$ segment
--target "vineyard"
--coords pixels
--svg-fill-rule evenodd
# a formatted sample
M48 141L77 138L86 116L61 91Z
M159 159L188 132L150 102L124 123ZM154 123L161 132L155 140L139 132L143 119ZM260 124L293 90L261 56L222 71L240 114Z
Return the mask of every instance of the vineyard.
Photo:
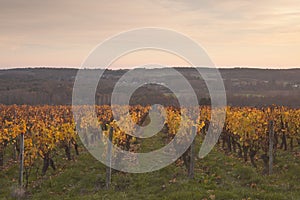
M20 106L14 105L10 106L0 105L0 169L4 170L19 164L21 138L24 137L24 182L24 186L30 188L31 184L45 176L51 167L55 172L58 164L55 160L62 162L72 161L81 154L82 144L77 133L78 128L85 133L83 144L93 145L99 138L108 137L109 131L113 129L112 140L113 144L126 151L137 152L142 151L141 140L125 133L135 132L127 118L114 119L112 111L110 106L96 106L95 110L98 121L93 122L92 114L83 113L76 127L71 106L30 106L24 105ZM249 160L254 169L263 174L268 174L270 142L272 147L272 152L275 160L279 152L291 150L300 145L300 110L274 106L265 108L241 107L226 107L226 121L217 145L223 152L246 162ZM187 118L184 111L173 107L166 107L166 117L164 126L161 131L163 143L167 144L174 138L181 125L188 136L192 132L192 127L196 127L197 141L202 141L207 133L211 117L211 109L207 106L198 107L200 115L194 120ZM123 113L128 109L132 121L139 125L147 124L150 107L136 106L117 106L117 112ZM187 150L177 162L181 166L188 171L190 167L190 154ZM117 121L125 126L123 130L117 125ZM270 140L270 131L274 132L273 138ZM263 169L257 168L260 164L264 165ZM181 141L175 141L179 147ZM195 146L201 146L197 142Z

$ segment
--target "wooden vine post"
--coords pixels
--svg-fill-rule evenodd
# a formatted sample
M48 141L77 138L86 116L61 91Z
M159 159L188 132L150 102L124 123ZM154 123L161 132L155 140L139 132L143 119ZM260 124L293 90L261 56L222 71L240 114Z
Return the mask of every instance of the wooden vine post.
M194 172L195 156L195 145L196 131L196 127L194 126L192 126L192 136L194 137L190 147L190 158L189 173L188 175L190 179L193 179L194 177Z
M273 154L274 138L274 122L275 121L271 120L269 126L269 175L272 174L273 168Z
M110 127L109 134L109 140L110 142L108 143L107 154L107 160L108 166L106 168L106 189L109 189L111 184L111 174L112 170L111 167L112 151L112 145L113 131L113 127Z
M24 164L24 133L21 133L20 136L20 162L19 177L19 185L21 189L23 186L23 180Z

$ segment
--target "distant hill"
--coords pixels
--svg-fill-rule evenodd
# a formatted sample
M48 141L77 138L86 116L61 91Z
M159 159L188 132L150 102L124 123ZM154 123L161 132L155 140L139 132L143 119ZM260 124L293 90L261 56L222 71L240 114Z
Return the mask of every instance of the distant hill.
M223 78L227 95L228 104L236 106L261 106L274 104L295 107L299 107L300 89L300 69L260 69L235 68L231 69L219 69ZM33 105L44 104L72 104L72 91L74 82L78 69L37 68L28 68L26 69L18 69L0 70L0 104L29 104ZM131 98L131 104L147 104L151 103L178 104L176 99L170 90L162 86L153 84L149 84L138 89ZM107 70L100 81L96 96L96 102L99 104L109 104L110 100L110 95L115 84L123 74L129 70ZM193 87L201 104L209 104L209 97L205 83L197 71L191 68L176 68L179 72L183 74ZM159 73L164 74L164 69L147 69L144 73Z

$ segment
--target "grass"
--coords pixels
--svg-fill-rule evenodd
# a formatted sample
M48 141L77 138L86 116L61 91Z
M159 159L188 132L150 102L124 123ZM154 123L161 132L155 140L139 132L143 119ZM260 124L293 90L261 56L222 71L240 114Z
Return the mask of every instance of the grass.
M181 162L177 161L169 166L157 171L141 174L133 174L118 172L113 172L112 177L112 184L109 190L105 189L105 166L95 159L81 146L80 149L81 154L76 157L75 161L69 161L63 160L61 155L55 160L58 170L54 171L49 169L45 177L36 179L32 178L28 188L26 199L110 199L114 200L137 199L202 199L210 200L233 199L268 199L277 200L286 199L290 200L295 199L300 199L300 158L299 149L295 149L293 152L287 151L279 151L274 167L274 174L269 176L262 176L262 162L257 160L258 165L257 169L253 168L250 163L246 163L232 154L227 155L216 146L211 153L203 159L196 159L195 170L195 178L191 180L187 176L187 172ZM17 185L17 181L18 169L16 163L0 171L0 199L12 199L11 192ZM157 136L154 140L147 139L141 144L146 152L156 146L161 146L161 142ZM199 144L196 149L199 150Z

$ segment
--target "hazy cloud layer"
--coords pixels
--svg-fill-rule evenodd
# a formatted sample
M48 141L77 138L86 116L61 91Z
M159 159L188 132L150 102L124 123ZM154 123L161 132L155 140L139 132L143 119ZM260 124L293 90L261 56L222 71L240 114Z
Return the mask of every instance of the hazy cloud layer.
M209 54L217 65L234 65L276 67L285 67L298 66L300 59L300 2L296 0L264 0L260 1L238 0L193 0L189 1L169 0L160 0L148 1L144 0L120 1L95 1L45 1L29 0L25 1L7 0L0 0L0 67L19 66L51 65L66 66L79 66L88 53L100 42L110 36L129 29L147 26L163 27L173 29L188 35L206 48ZM136 56L137 63L148 62L145 56ZM134 64L124 58L124 62L118 62L119 65L128 66ZM182 64L175 59L166 59L168 64ZM157 55L154 60L163 62L164 56Z

